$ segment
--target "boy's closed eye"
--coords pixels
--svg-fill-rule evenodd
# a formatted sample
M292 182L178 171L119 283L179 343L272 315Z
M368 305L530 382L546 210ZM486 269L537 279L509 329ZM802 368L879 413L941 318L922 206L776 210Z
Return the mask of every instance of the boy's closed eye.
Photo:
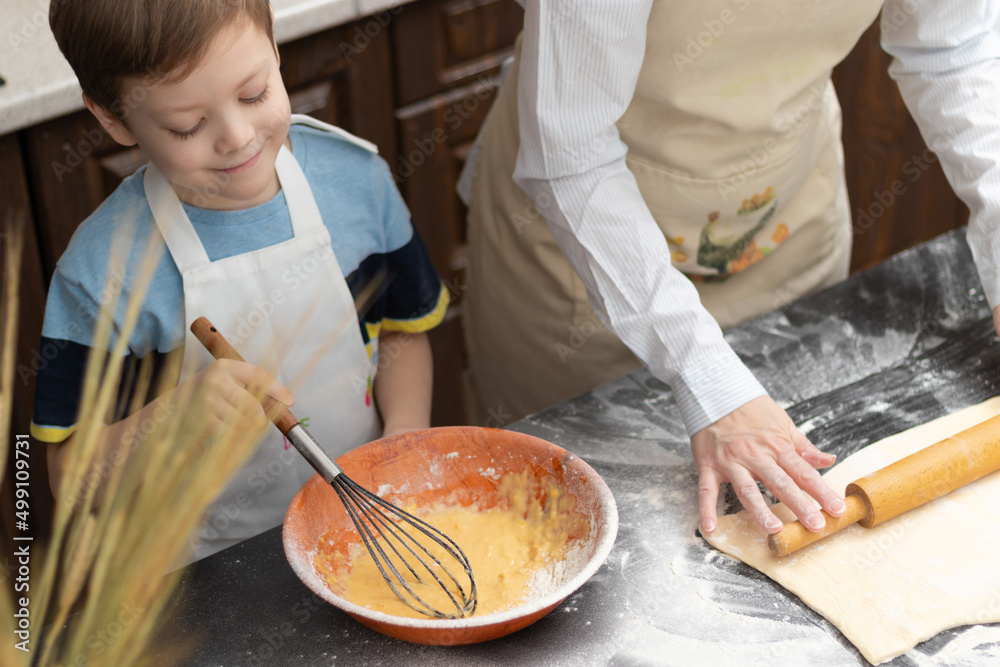
M269 87L265 86L261 92L254 96L249 98L241 98L241 102L252 106L263 102L267 100L269 95Z
M194 126L187 130L179 131L167 128L171 134L180 139L186 139L195 135L202 127L204 123L204 119L202 119Z
M185 130L176 130L168 128L169 132L176 137L183 140L194 136L204 126L204 119L200 119L198 123ZM240 98L240 102L247 105L252 106L265 102L268 98L269 94L269 87L265 86L261 91L252 97L244 98Z

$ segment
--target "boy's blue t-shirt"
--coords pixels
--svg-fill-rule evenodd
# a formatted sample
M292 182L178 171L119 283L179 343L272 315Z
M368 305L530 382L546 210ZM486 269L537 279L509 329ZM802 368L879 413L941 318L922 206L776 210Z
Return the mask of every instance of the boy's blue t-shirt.
M182 345L185 337L183 283L173 259L163 245L144 194L142 169L129 177L75 232L53 275L48 294L39 358L32 433L42 441L57 442L69 436L75 423L85 365L100 307L105 303L117 303L110 346L116 344L129 295L138 289L141 267L152 245L157 263L135 330L130 337L123 375L133 372L138 361L152 354L154 363ZM379 329L413 332L426 331L441 322L449 297L434 269L383 159L341 138L308 127L292 125L290 136L293 154L304 171L330 235L333 250L353 296L357 297L380 272L388 279L375 301L359 305L358 318L363 340L372 356ZM293 238L291 222L283 191L260 206L238 211L216 211L183 205L211 261L260 249ZM127 257L123 264L114 257Z

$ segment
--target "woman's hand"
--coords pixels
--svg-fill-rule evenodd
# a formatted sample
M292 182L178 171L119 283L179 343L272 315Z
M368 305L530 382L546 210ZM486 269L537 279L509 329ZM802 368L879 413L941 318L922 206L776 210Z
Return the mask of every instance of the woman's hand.
M820 451L801 433L785 412L770 397L762 396L750 402L692 436L692 450L699 477L699 505L701 531L712 532L717 526L716 506L720 485L726 481L730 483L744 507L768 534L778 532L784 524L773 514L755 483L761 481L773 495L791 509L806 528L815 532L825 525L819 506L832 516L840 516L845 510L844 502L821 478L816 469L833 465L835 457Z

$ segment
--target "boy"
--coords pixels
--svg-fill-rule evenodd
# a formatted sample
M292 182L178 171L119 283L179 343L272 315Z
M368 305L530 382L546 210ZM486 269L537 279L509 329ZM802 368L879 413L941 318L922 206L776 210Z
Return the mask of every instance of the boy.
M253 432L262 432L267 421L248 387L259 387L294 410L333 457L377 437L430 426L431 357L425 331L439 323L449 301L385 166L368 143L309 119L293 118L281 78L268 0L52 0L49 22L61 49L80 80L86 106L117 143L140 146L151 163L128 178L77 231L52 277L43 329L43 345L54 343L61 352L38 376L33 434L50 444L51 481L57 496L80 400L80 380L103 297L112 245L125 235L131 244L123 273L112 341L121 328L130 291L136 290L145 247L162 237L168 251L159 258L137 325L128 342L130 358L160 357L183 349L181 384L101 432L101 453L108 464L119 464L150 422L175 413L185 389L208 387L209 407L220 424L240 417ZM211 508L193 555L195 560L281 523L291 497L314 471L273 429ZM187 329L199 316L207 316L249 361L279 360L273 375L249 363L213 360ZM379 288L374 304L354 304L374 280ZM378 348L393 351L377 364Z

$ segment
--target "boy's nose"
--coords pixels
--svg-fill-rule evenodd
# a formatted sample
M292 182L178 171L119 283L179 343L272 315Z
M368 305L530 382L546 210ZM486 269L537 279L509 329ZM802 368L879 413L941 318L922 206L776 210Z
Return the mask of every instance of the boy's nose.
M217 146L218 152L223 154L239 152L253 142L255 138L255 129L252 123L244 119L238 118L228 119L224 126L223 130L218 139Z

